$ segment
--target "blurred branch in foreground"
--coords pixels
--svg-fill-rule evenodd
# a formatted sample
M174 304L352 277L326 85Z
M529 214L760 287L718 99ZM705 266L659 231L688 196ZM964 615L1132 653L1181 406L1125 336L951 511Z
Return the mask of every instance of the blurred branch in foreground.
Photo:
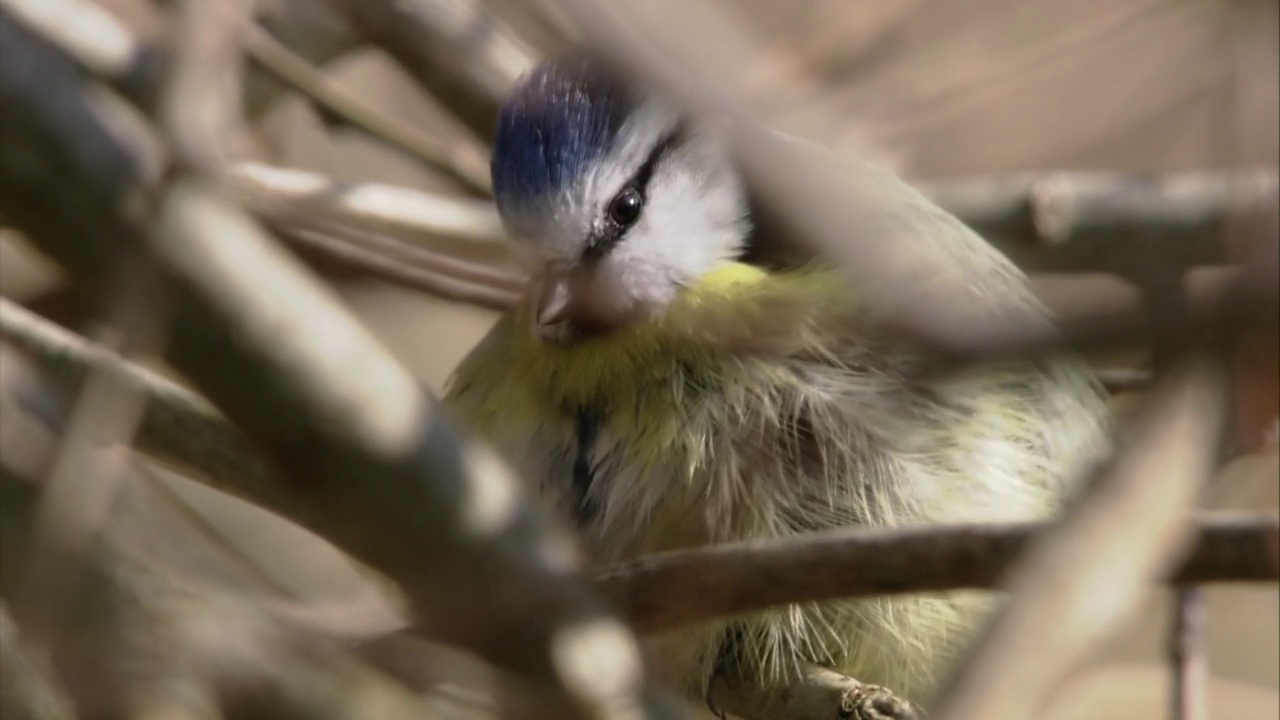
M434 235L484 242L495 242L506 237L492 202L434 194L407 187L373 182L361 183L345 182L319 173L247 162L232 167L230 175L235 193L251 209L266 215L288 210L364 229L411 236Z
M447 106L475 135L486 140L493 135L498 109L519 76L537 61L531 50L500 23L479 0L399 0L395 2L372 2L364 0L327 0L328 5L340 13L369 40L386 50L421 86Z
M222 706L226 717L283 717L357 720L376 707L380 718L406 720L422 717L426 703L351 655L333 639L273 613L277 593L233 556L140 471L127 449L119 446L103 449L115 453L117 461L72 479L115 486L112 502L95 524L93 541L66 558L60 571L75 579L71 591L55 597L30 598L56 604L65 610L38 652L19 633L46 611L26 603L0 616L3 698L6 719L16 703L23 703L30 714L17 710L12 717L47 720L76 717L64 690L97 715L152 717L141 710L159 705L182 711L177 717L217 717L208 705ZM45 570L31 548L38 542L35 518L46 501L47 479L59 453L59 427L66 411L57 398L68 394L7 343L0 343L0 488L4 563L0 564L0 586L8 597L28 574ZM57 665L57 677L42 665Z
M656 632L701 620L789 603L861 595L997 587L1003 572L1043 525L1029 524L1002 526L947 526L886 531L856 531L758 543L707 547L657 555L600 571L597 580L604 593L639 632ZM134 364L120 363L111 366L124 380L139 387L150 399L137 439L141 450L194 471L199 479L233 495L255 499L265 494L254 485L274 483L237 432L204 399ZM1251 582L1280 580L1280 520L1273 515L1210 515L1200 518L1197 545L1180 570L1169 579L1173 582ZM0 299L0 337L24 349L61 378L74 383L90 369L107 363L108 351L9 302ZM266 507L286 515L287 508Z
M81 93L82 82L68 61L3 14L0 23L6 55L0 87L7 114L0 158L0 192L6 216L79 280L91 279L121 247L138 249L155 261L178 288L172 359L178 367L277 462L288 482L275 482L258 501L279 509L400 583L424 627L559 692L560 712L599 718L630 711L642 717L668 717L654 691L643 690L635 640L569 575L577 563L569 539L525 503L516 482L496 460L454 435L428 396L347 313L214 187L197 177L177 175L165 189L146 185L128 148L111 135ZM201 118L198 127L182 127L182 112L170 112L171 134L183 140L182 153L200 163L222 157L205 131L228 127L226 115ZM230 103L231 88L222 83L204 103ZM205 49L222 47L216 30L208 27ZM31 155L61 160L59 167L25 161ZM602 654L616 659L605 668L588 659ZM150 199L139 204L119 201L132 196Z
M1085 489L1056 528L1045 532L1019 559L1005 585L1010 597L940 696L938 717L945 720L993 717L1010 718L1033 717L1039 706L1080 657L1131 613L1152 583L1167 575L1189 551L1194 534L1191 515L1214 465L1225 417L1225 383L1220 368L1211 359L1195 358L1185 362L1160 382L1136 423L1121 434L1121 445L1109 465ZM1106 588L1108 600L1102 607L1096 601L1099 588Z
M930 216L939 227L912 227L913 243L899 243L894 234L905 229L889 221L876 226L876 187L824 153L762 127L742 109L745 104L735 93L733 68L748 67L754 45L737 19L708 5L665 2L631 4L600 0L561 0L560 5L579 26L591 46L637 78L663 88L684 112L723 134L764 210L788 230L791 242L839 261L853 282L865 291L869 311L878 321L944 356L964 359L1030 352L1031 348L1061 346L1061 334L1039 314L1001 298L982 295L951 267L953 254L938 235L948 227L945 217ZM1134 326L1109 328L1110 333L1133 333ZM1147 259L1150 266L1163 265L1164 254ZM1057 220L1040 224L1052 230Z
M1171 697L1173 710L1172 720L1209 720L1208 699L1209 671L1206 653L1205 623L1207 612L1203 587L1185 587L1180 589L1175 597L1175 605L1168 652L1174 672Z
M339 118L344 122L452 177L477 194L485 195L491 192L487 158L482 149L465 142L452 142L424 132L395 118L372 110L259 27L250 27L247 32L247 49L254 59L271 73L315 103L320 109Z

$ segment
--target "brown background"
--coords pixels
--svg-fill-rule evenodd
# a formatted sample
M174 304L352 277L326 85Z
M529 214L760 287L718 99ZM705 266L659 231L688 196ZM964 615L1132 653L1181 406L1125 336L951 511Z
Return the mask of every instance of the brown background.
M765 45L758 66L743 69L776 122L829 143L861 148L916 179L1047 168L1163 171L1277 162L1280 156L1277 3L1272 0L880 0L856 2L845 0L724 0L740 11ZM1272 586L1209 589L1209 655L1214 678L1211 700L1214 718L1280 718L1280 597ZM1165 718L1170 681L1161 660L1169 599L1160 593L1121 635L1099 650L1061 693L1051 718ZM340 286L351 306L418 375L436 388L493 319L492 314L368 281ZM328 132L305 103L288 96L269 109L261 124L260 151L274 162L317 170L345 179L372 179L433 188L441 185L416 165L362 137ZM200 488L179 483L189 500L291 583L323 597L342 599L357 585L350 568L299 533ZM428 128L439 122L439 110L381 54L367 51L334 64L329 73L373 106ZM1221 474L1211 502L1216 507L1280 509L1279 472L1275 447L1237 461ZM11 241L0 245L0 293L26 297L48 283L48 273ZM104 1L142 29L156 30L145 0Z

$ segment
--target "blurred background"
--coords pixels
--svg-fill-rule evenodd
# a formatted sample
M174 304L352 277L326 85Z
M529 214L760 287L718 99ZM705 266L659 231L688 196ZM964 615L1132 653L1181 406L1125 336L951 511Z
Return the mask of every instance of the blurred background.
M1280 3L1270 0L878 0L722 0L762 43L757 64L743 70L752 97L770 122L816 140L867 154L913 180L931 181L1016 171L1099 170L1145 173L1278 165L1280 149ZM310 101L286 89L257 108L252 133L243 139L245 155L276 165L311 170L346 181L378 181L443 192L457 192L454 182L384 144L327 119ZM327 607L363 597L366 578L325 544L269 515L157 467L155 472L221 541L236 547L297 597ZM1213 718L1280 718L1280 594L1272 586L1209 587L1208 637ZM440 299L375 279L334 272L330 278L346 302L416 375L438 391L455 365L496 318L494 310ZM1056 720L1166 718L1170 693L1166 654L1169 599L1161 592L1137 621L1078 669L1050 716ZM368 107L448 141L482 147L485 139L467 131L388 56L366 47L333 58L322 67L325 75ZM1274 442L1259 442L1222 472L1208 502L1214 508L1280 510L1280 468ZM38 307L58 286L53 268L12 232L0 230L0 295ZM560 44L539 2L493 0L485 6L527 43L533 57ZM155 4L144 0L99 0L143 36L162 39L164 28ZM1134 288L1112 276L1096 277L1098 295L1135 294ZM1277 393L1272 375L1259 373L1245 392L1267 399ZM283 17L290 4L262 0L264 18ZM1036 278L1049 294L1059 279L1047 274ZM1128 393L1117 394L1118 409L1128 403ZM1140 362L1138 351L1122 358Z

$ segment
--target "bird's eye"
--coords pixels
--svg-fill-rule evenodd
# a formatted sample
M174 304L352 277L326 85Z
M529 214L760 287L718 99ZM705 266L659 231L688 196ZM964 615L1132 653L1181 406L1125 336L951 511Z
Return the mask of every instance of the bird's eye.
M644 204L644 199L639 190L632 186L628 186L618 193L611 202L608 209L609 219L621 227L627 227L633 224L638 219Z

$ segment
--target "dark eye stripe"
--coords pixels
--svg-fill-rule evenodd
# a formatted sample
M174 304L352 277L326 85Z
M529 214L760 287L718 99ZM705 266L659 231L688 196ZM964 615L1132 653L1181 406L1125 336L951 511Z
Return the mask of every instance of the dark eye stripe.
M684 129L678 126L662 137L624 187L635 187L643 199L647 200L648 187L657 166L663 159L684 142ZM589 239L583 254L584 260L593 260L601 258L620 241L628 228L620 226L606 218Z
M629 184L637 188L643 197L647 197L648 186L658 163L680 144L683 140L681 130L677 127L661 138L644 162L637 170Z

